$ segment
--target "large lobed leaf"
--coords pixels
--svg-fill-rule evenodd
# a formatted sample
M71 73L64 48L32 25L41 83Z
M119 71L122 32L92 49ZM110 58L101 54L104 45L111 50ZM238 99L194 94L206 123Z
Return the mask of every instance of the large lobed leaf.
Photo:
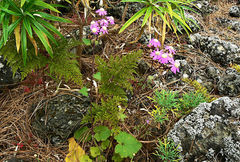
M123 158L127 158L128 157L133 158L134 155L139 151L142 146L142 145L136 138L129 134L125 132L120 132L117 136L113 137L117 140L118 143L115 148L115 152L121 154L119 155Z

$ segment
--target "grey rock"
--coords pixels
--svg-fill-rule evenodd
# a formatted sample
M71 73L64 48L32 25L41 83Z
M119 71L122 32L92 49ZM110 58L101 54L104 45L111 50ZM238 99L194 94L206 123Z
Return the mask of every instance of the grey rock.
M240 17L240 6L232 6L229 10L229 15L233 17Z
M228 27L233 30L236 31L240 32L240 21L235 20L231 20L224 18L216 18L220 25L225 26L223 27Z
M77 93L72 94L68 94L58 95L52 99L43 101L33 105L33 109L34 115L33 119L31 123L34 131L43 141L47 141L49 139L52 144L59 144L67 140L71 134L73 134L75 130L81 126L80 122L81 122L83 117L88 110L90 106L90 102L88 97L85 97Z
M210 1L204 0L197 0L193 2L198 8L203 16L206 16L212 13L213 13L213 12L218 10L218 7L214 5L212 5L208 2Z
M192 44L193 45L196 47L200 47L200 50L205 53L208 54L213 61L220 64L221 65L226 67L227 66L232 62L237 63L239 59L240 61L240 48L235 44L228 41L226 41L222 40L217 37L211 36L203 36L198 33L194 34L189 36Z
M147 34L144 32L141 36L141 38L137 41L142 44L147 44L145 45L149 44L150 38L149 34ZM154 38L154 36L151 37Z
M226 74L222 76L217 84L217 87L220 95L235 96L239 95L240 93L240 74L233 69L227 69L225 73Z
M239 139L240 123L239 121L240 117L240 99L231 99L228 97L222 97L210 103L203 103L193 110L190 114L185 117L181 119L175 124L173 129L168 133L168 138L173 140L175 144L180 146L179 148L181 151L181 157L182 161L194 161L198 159L197 161L212 161L219 160L224 161L235 162L240 161L240 137Z
M110 7L107 9L108 15L110 15L117 19L121 20L124 10L126 3L122 2L118 3L113 4L115 5L111 5L109 4ZM140 3L129 3L128 9L126 15L125 20L126 20L130 19L133 15L143 8L144 8L144 4Z
M208 77L208 78L213 79L217 81L220 79L220 72L216 67L208 66L206 69L206 73Z
M16 83L20 82L21 78L21 76L19 72L15 72L17 73L13 76L13 73L11 69L7 64L7 60L4 60L3 56L0 55L0 88L3 88L4 86L8 86L13 84Z

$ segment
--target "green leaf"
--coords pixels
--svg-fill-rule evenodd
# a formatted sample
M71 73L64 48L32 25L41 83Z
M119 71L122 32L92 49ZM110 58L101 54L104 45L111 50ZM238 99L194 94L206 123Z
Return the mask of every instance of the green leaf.
M21 46L23 59L24 65L26 65L27 55L27 37L26 39L27 35L26 37L26 31L24 27L21 31Z
M21 16L21 14L15 12L7 9L3 7L0 6L0 9L5 12L11 15L17 16Z
M100 149L97 147L90 147L90 153L93 158L95 158L100 155Z
M55 16L42 12L34 12L35 15L40 15L42 18L54 21L57 21L67 23L72 23L72 21L59 17Z
M23 18L20 18L16 20L9 26L8 25L8 30L9 36L11 34L18 25L22 19Z
M53 7L49 4L44 2L41 0L34 0L33 4L35 4L35 5L49 9L58 13L60 13L60 11L59 11Z
M139 151L142 146L142 145L136 138L129 134L125 132L120 132L117 136L113 137L116 139L118 143L115 148L115 153L119 153L122 158L126 158L128 157L133 158L134 155Z
M69 0L64 0L67 2L70 4L71 4L71 1Z
M89 157L88 155L82 155L84 156L80 157L80 161L83 162L92 162L92 161Z
M80 128L74 132L74 138L81 142L84 141L90 141L91 140L91 136L89 132L90 132L90 130L87 126L83 126L85 127Z
M83 95L88 97L88 91L87 87L84 86L84 87L79 90L79 94L80 93Z
M39 22L47 28L52 31L56 34L63 39L64 39L64 36L52 25L50 23L39 18L37 18L38 23Z
M103 151L104 150L109 147L110 141L111 140L106 139L108 140L106 140L101 143L101 147Z
M57 45L57 41L55 39L52 35L53 34L49 33L49 31L43 26L38 22L36 21L31 20L32 24L36 25L34 26L38 28L38 30L39 30L45 34L49 39Z
M145 25L148 19L151 15L153 9L151 5L150 7L148 7L145 15L142 23L142 27Z
M186 27L190 30L188 31L192 31L188 25L186 23L177 13L174 12L172 13L174 17Z
M123 161L123 157L122 159L121 156L117 153L114 152L114 156L113 154L112 159L114 162L122 162Z
M9 21L10 17L6 15L4 18L2 23L3 29L2 28L3 32L4 44L7 42L9 34L8 35L8 31Z
M172 18L173 12L171 5L167 2L166 3L168 8L168 12L171 18Z
M23 19L23 24L28 33L31 38L33 37L32 32L32 28L31 28L29 20L25 17Z
M96 133L94 136L95 139L99 142L100 141L104 141L108 139L111 134L111 132L108 127L104 126L98 126L94 128L94 132Z
M21 7L23 7L23 6L26 1L27 0L21 0Z
M93 78L94 78L100 81L101 79L101 72L96 72L98 73L93 74Z
M91 40L89 39L83 38L82 40L85 45L90 46L91 44Z
M122 27L119 32L119 33L123 32L126 28L139 18L144 14L148 7L146 7L142 9L132 16Z
M16 3L11 0L5 0L9 2L8 3L7 5L10 4L12 8L13 7L16 11L20 12L22 11L18 8L20 7L16 7L18 6L15 4Z
M50 56L53 57L53 52L49 44L48 40L44 37L43 33L36 28L37 27L32 26L33 29L43 44Z
M158 9L160 8L154 7L153 8L157 14L161 17L164 22L166 22L166 23L171 30L171 26L170 25L164 16L162 12L164 11L160 10Z

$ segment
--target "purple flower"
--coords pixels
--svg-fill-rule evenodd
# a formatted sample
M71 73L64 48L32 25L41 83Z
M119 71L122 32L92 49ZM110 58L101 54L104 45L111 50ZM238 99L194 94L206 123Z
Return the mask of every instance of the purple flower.
M153 45L153 47L157 48L161 46L160 42L156 39L153 38L149 43L148 47L152 47Z
M102 32L102 34L103 34L107 33L108 35L107 27L106 26L102 26L102 29L101 27L100 32Z
M175 75L177 71L178 73L179 71L179 69L180 63L175 61L170 63L173 63L169 66L171 66L171 70Z
M95 12L101 16L103 16L107 15L107 11L106 11L102 8L101 8Z
M173 54L169 53L168 54L169 58L169 62L174 62Z
M106 26L107 27L109 23L107 20L103 19L102 19L98 21L101 26Z
M160 59L162 54L163 54L163 52L161 49L160 52L158 48L157 50L152 51L150 55L153 59L154 60L159 60Z
M163 64L165 64L169 62L169 57L167 53L163 53L159 59L159 63L160 62Z
M175 49L171 46L165 46L165 49L169 51L170 54L176 54L176 53Z
M151 122L148 120L146 120L146 123L149 124Z
M99 27L99 26L98 22L92 21L90 27L91 31L92 29L93 28Z
M106 17L110 24L113 24L111 25L115 24L114 19L112 16L108 16Z
M93 33L93 34L98 35L100 29L99 26L98 22L92 21L90 27L90 28Z
M91 30L93 33L93 34L98 35L99 31L99 27L95 26L97 27L92 27Z

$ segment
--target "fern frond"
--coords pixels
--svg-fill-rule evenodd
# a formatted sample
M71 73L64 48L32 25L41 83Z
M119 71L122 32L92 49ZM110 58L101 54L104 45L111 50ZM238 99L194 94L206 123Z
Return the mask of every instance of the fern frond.
M95 62L97 65L98 70L101 74L102 77L99 92L105 95L118 96L125 96L126 94L125 90L132 90L132 86L129 80L134 80L134 78L133 74L136 73L135 68L136 70L138 60L141 55L142 51L138 51L129 54L121 58L118 56L115 57L111 56L108 62L96 55Z

